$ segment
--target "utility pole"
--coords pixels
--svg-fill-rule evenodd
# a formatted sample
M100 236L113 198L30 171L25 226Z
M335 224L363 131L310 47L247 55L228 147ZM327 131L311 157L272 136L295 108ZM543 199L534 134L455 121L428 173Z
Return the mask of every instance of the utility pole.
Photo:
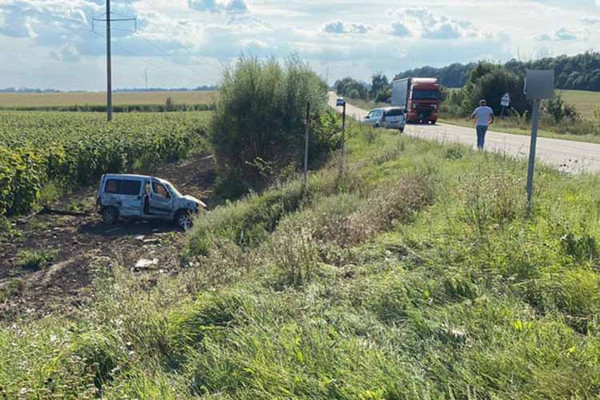
M107 121L112 121L113 117L112 85L112 67L111 24L113 22L130 21L134 21L137 29L137 17L125 18L117 18L113 19L111 15L111 0L106 0L106 19L98 18L92 18L92 31L94 31L94 22L106 22L106 50L107 72Z
M106 41L107 63L107 121L112 121L113 108L112 101L112 70L111 47L111 15L110 0L106 0Z
M305 144L304 165L304 183L305 189L307 185L308 165L309 140L310 132L310 102L307 103L306 126Z

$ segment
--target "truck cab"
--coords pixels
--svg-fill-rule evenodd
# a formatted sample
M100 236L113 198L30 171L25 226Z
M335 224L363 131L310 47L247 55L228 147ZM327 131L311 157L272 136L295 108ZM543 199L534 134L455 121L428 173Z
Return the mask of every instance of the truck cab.
M392 82L392 105L404 108L408 122L417 123L427 123L436 124L438 117L438 111L441 100L441 93L440 86L436 78L407 78L398 80Z

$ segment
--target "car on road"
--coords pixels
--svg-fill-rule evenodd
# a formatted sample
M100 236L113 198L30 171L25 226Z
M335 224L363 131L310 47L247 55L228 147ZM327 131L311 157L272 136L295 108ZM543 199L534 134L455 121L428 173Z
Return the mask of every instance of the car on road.
M403 133L406 125L406 117L403 109L396 107L389 107L387 108L377 108L370 111L361 123L377 128L381 127L389 129L397 129Z
M194 215L198 213L207 206L200 200L188 195L183 195L168 181L155 177L139 175L113 174L104 174L101 179L96 205L97 212L101 214L104 224L117 224L120 218L125 219L147 220L152 221L171 221L181 228L186 229L191 227Z

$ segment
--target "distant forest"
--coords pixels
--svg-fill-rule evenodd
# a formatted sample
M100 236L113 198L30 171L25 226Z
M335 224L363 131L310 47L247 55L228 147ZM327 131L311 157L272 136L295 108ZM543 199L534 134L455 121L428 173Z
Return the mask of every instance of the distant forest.
M565 56L551 57L525 62L512 60L503 65L506 69L519 75L524 75L526 69L554 69L556 74L556 87L560 89L577 90L600 91L600 52L587 52L574 56ZM397 75L395 79L409 77L437 77L442 85L453 88L462 87L467 82L470 73L477 65L476 63L462 64L456 63L445 67L437 68L427 66L406 71Z

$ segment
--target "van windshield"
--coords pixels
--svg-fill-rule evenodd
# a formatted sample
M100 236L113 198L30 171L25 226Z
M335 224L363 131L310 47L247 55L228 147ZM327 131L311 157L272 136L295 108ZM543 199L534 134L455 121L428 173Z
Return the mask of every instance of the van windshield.
M174 185L169 182L164 182L165 184L172 192L174 194L178 197L183 197L181 193L176 189Z

